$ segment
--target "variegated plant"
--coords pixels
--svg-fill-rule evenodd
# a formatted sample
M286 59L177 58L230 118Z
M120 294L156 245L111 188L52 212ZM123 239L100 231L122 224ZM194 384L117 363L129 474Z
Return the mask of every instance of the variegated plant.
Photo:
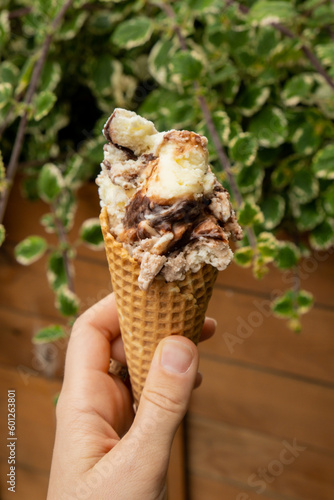
M235 263L245 267L252 267L255 277L263 277L271 263L283 272L291 269L295 273L294 286L273 302L273 312L289 321L290 328L300 330L300 316L308 311L312 304L312 296L301 288L298 270L301 260L313 250L331 251L334 239L334 3L329 0L254 1L186 0L181 1L109 0L4 0L0 18L0 122L1 148L7 171L6 176L0 155L1 222L11 181L19 165L24 174L23 189L28 199L41 198L51 206L40 222L46 231L58 234L59 245L52 249L41 236L30 236L16 247L16 257L23 264L32 263L49 250L48 279L56 295L56 307L72 321L79 310L79 302L72 287L72 267L76 250L68 243L67 234L72 226L75 213L77 188L96 175L102 156L103 139L101 129L105 118L115 106L132 108L155 122L158 129L189 128L208 136L210 160L221 181L228 186L241 223L245 229L245 236L235 253ZM97 220L88 220L83 225L77 240L99 249L102 239ZM36 334L36 341L43 342L64 336L64 329L54 325ZM0 226L0 241L4 240L4 227Z

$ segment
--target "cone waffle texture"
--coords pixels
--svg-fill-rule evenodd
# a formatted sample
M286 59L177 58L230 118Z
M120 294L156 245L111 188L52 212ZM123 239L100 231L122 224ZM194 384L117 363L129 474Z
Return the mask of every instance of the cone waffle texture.
M175 334L185 336L197 344L201 333L206 311L217 275L217 269L206 264L196 273L188 273L184 280L167 283L162 276L157 276L147 291L140 290L138 283L138 278L140 271L140 265L110 233L107 209L103 207L100 217L101 225L113 288L115 295L121 330L132 388L135 403L137 407L155 349L159 342L167 336Z

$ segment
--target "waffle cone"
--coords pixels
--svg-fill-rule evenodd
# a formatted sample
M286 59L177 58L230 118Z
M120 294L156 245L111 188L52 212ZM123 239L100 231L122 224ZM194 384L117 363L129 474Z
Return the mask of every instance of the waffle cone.
M162 276L157 276L147 291L140 290L138 283L138 278L140 271L140 264L131 257L122 244L116 241L110 233L107 209L103 207L100 217L100 221L103 234L113 289L115 295L120 324L135 405L137 407L155 349L161 340L170 335L181 335L190 339L197 345L201 333L208 304L217 275L217 269L206 263L197 273L188 272L184 280L167 283Z

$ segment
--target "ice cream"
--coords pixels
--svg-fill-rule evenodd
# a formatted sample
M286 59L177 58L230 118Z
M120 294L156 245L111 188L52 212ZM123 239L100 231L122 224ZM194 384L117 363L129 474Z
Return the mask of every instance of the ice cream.
M108 142L104 147L104 159L101 165L102 170L97 179L102 207L107 209L110 233L140 265L138 281L140 289L148 290L157 274L168 282L181 281L188 272L197 273L204 264L209 264L219 270L225 269L232 259L233 254L228 241L242 238L242 232L231 205L228 192L220 184L211 170L208 161L207 139L193 132L172 130L158 133L153 123L133 112L117 108L106 123L103 132Z

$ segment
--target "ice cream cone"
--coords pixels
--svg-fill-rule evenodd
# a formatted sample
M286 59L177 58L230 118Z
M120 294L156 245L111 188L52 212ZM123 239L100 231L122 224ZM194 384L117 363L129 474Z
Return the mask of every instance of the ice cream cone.
M113 288L115 294L120 324L135 405L138 406L142 391L154 352L159 342L168 335L182 335L190 339L197 345L205 318L205 314L217 275L217 269L207 264L203 265L197 273L189 272L183 281L167 282L158 274L147 291L140 290L138 283L138 278L140 271L140 264L132 258L122 244L116 241L109 230L108 214L106 207L101 210L100 220Z

